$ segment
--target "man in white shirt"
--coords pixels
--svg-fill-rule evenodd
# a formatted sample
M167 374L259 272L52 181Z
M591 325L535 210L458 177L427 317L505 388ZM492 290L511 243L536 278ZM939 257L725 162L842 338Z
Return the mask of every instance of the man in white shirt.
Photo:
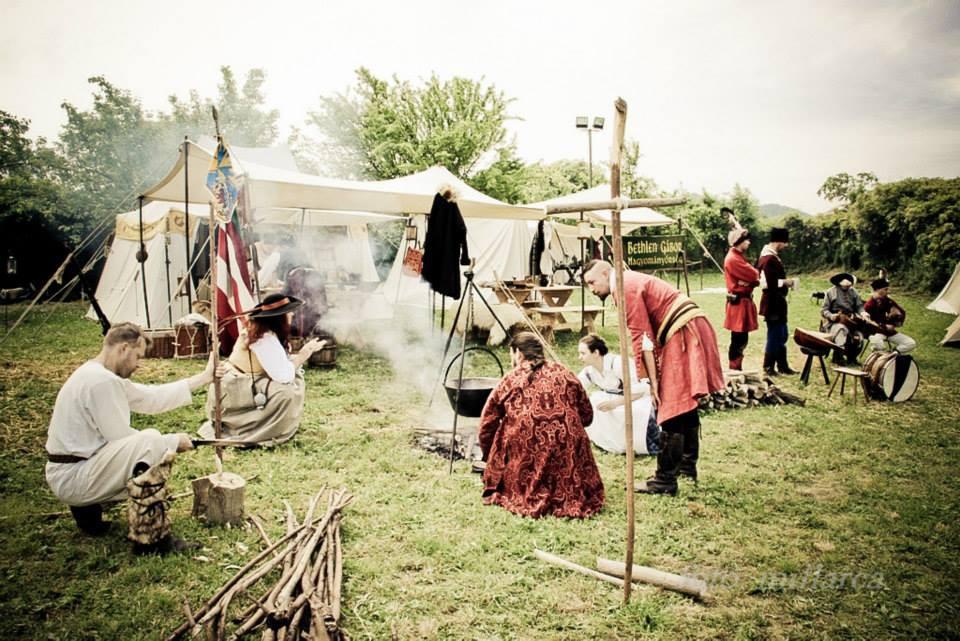
M193 448L191 440L187 433L162 434L155 429L135 430L130 425L130 413L158 414L190 403L192 391L209 384L213 378L213 356L204 371L188 378L162 385L145 385L129 381L145 352L146 340L141 328L133 323L119 323L107 332L100 353L73 372L58 393L49 427L46 449L49 456L44 475L54 495L69 506L79 528L87 534L98 535L106 532L107 524L102 521L102 502L125 498L126 484L138 464L152 466L160 462L167 451L182 452Z

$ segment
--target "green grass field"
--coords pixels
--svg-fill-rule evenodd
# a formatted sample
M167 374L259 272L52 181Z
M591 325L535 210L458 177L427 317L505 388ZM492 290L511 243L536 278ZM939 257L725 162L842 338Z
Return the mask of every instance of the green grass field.
M636 561L670 571L704 575L714 583L715 601L705 606L678 595L639 585L626 607L619 588L536 561L531 552L536 547L592 567L597 556L622 560L625 534L624 458L594 450L609 496L603 512L591 520L525 519L480 503L480 479L461 461L450 476L444 460L413 447L412 428L420 424L427 402L377 354L342 348L336 370L309 370L306 417L294 441L273 450L228 453L226 468L254 479L247 487L246 510L262 517L272 537L283 531L283 499L299 510L323 484L347 488L356 496L344 519L345 569L343 625L353 639L505 640L510 639L952 639L960 629L960 538L955 520L960 514L958 419L960 412L960 351L937 345L952 317L923 309L930 296L892 293L908 312L906 332L919 340L920 390L910 403L851 405L850 394L828 400L822 378L803 389L794 375L782 387L807 399L807 406L777 406L704 415L700 485L682 482L679 498L636 496ZM198 607L263 545L253 528L210 528L190 518L190 498L173 503L174 531L204 544L203 559L134 557L120 531L102 540L82 537L69 517L48 516L63 509L43 482L45 432L56 393L70 372L99 349L99 326L83 318L79 303L38 310L0 349L0 611L8 639L158 639L182 622L184 600ZM158 417L136 416L135 426L190 432L203 420L203 393L189 407ZM792 299L790 327L816 328L818 309L808 294L827 285L824 279L807 276ZM213 472L211 449L182 454L175 465L173 493L187 491L190 479ZM161 382L199 371L200 362L151 360L134 376L138 381ZM718 330L724 359L729 334L721 330L723 295L695 294ZM557 345L563 361L576 369L576 338L561 335ZM764 328L751 335L747 365L760 365ZM653 470L653 460L637 459L637 478ZM611 313L602 334L616 341ZM791 340L792 367L803 364ZM714 275L705 284L721 286Z

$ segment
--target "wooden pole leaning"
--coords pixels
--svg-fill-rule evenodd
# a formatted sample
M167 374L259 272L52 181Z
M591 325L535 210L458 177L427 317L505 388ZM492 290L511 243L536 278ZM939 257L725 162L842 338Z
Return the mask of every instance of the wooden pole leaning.
M621 180L621 160L627 110L627 104L621 97L615 101L615 118L611 156L611 197L619 205L612 209L612 222L614 266L612 271L616 276L616 292L619 344L621 357L624 405L626 464L626 496L627 518L625 569L623 585L623 594L624 604L629 603L631 593L635 527L634 462L633 427L630 360L631 344L627 332L623 279L624 273L623 250L621 222L621 203L619 199Z
M214 410L213 417L214 437L218 440L222 438L222 400L221 381L217 374L220 359L219 348L220 350L219 337L220 331L217 304L217 283L218 275L217 252L217 223L214 205L211 201L210 206L211 215L209 228L210 236L210 279L211 313L211 326L213 330L211 338L211 351L214 368L213 382L214 392ZM222 467L223 447L216 447L215 451L218 462L218 467Z
M494 271L494 281L497 287L503 294L507 300L511 302L520 313L521 318L529 330L536 335L543 345L546 351L553 361L560 362L560 360L550 346L542 334L536 326L530 319L523 308L510 293L505 284L499 277L495 269Z

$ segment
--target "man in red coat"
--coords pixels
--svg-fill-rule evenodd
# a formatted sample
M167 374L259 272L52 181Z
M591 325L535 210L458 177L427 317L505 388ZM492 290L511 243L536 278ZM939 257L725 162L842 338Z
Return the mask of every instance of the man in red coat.
M662 432L656 474L635 489L643 493L677 495L677 476L681 474L696 479L699 454L699 398L724 387L722 368L715 332L703 312L693 301L665 282L653 276L628 270L623 277L626 320L631 337L639 378L648 377ZM584 281L593 293L602 299L615 290L615 275L611 265L605 261L593 260L585 266ZM649 361L643 357L644 340L653 344L654 372L646 366Z
M724 270L727 292L726 314L723 327L731 332L731 341L728 352L729 366L730 370L741 370L744 351L749 341L749 333L758 329L757 309L752 298L752 291L760 284L759 271L745 259L745 253L751 242L748 230L739 227L729 232L728 239L730 247L724 261Z

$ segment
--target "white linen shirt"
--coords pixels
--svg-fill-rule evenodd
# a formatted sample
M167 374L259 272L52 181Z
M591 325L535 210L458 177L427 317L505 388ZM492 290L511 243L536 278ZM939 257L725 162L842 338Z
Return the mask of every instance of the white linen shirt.
M188 382L183 380L161 385L148 385L136 383L117 375L96 361L90 360L75 370L58 393L49 427L46 448L48 453L73 455L90 459L106 442L119 440L137 433L130 425L131 411L143 414L158 414L191 403L191 393ZM164 435L169 449L176 451L179 444L179 436L175 434Z

